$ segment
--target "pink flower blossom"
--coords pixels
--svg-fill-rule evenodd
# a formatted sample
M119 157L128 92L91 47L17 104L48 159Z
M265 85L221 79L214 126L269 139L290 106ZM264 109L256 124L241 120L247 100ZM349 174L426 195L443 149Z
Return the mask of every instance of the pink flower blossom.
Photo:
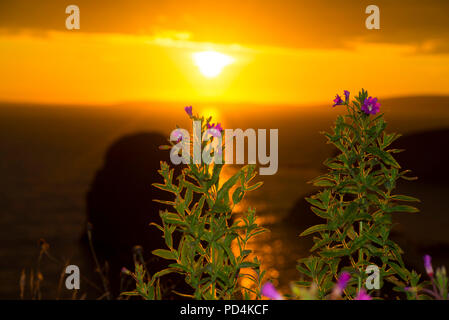
M431 261L431 257L430 255L426 255L422 258L424 259L424 264L426 271L429 276L429 277L433 277L434 273L433 268Z
M262 287L261 290L261 294L266 297L275 300L283 300L283 298L281 294L275 289L274 285L270 282L266 282Z
M365 112L367 114L373 114L373 115L379 112L380 106L381 105L378 101L378 100L379 99L370 97L366 99L365 100L361 108L361 110Z
M173 134L173 135L177 142L178 143L182 141L183 136L180 130L176 130Z
M333 107L337 106L338 105L343 105L344 103L341 97L337 94L335 99L333 100L334 104Z
M338 280L333 289L331 296L332 299L340 299L351 277L350 273L348 272L342 272Z
M131 273L126 267L122 267L121 271L123 274L130 275Z
M363 289L361 289L358 293L355 299L356 300L372 300L371 296Z
M220 137L223 130L220 123L216 123L218 124L216 126L213 122L212 124L207 123L208 133L215 137Z
M336 285L339 291L342 292L346 287L351 277L351 275L347 272L342 272L340 276Z
M345 103L346 105L349 101L350 92L346 90L344 90L345 99Z
M187 114L191 117L193 116L192 110L192 106L186 106L184 109Z

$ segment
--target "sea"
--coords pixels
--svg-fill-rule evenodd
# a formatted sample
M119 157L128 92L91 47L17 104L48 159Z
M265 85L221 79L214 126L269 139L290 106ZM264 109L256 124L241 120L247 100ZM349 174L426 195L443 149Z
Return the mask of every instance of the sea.
M106 150L120 137L139 132L159 132L166 135L178 125L189 130L191 126L181 103L143 102L112 105L48 105L9 103L0 103L0 299L18 299L20 295L20 280L22 272L29 276L39 263L43 276L42 291L43 298L56 299L61 271L60 266L46 257L39 262L39 242L42 238L49 244L52 256L61 261L79 265L83 273L88 267L87 259L80 246L80 240L86 221L86 194L97 170L102 166ZM303 227L285 222L297 201L314 190L309 181L324 171L322 162L334 152L321 132L329 131L338 114L342 114L343 110L330 104L306 106L296 105L260 105L200 103L193 105L194 112L208 112L215 117L213 122L221 122L224 128L279 129L279 168L275 175L257 176L256 180L265 182L261 188L249 194L237 209L243 212L249 207L256 208L259 223L271 231L250 242L250 247L260 259L267 278L283 292L288 294L290 282L297 280L296 261L310 254L299 236ZM449 127L449 97L403 97L381 101L389 129L404 134ZM240 166L230 166L226 172L231 175ZM95 272L85 271L98 282Z

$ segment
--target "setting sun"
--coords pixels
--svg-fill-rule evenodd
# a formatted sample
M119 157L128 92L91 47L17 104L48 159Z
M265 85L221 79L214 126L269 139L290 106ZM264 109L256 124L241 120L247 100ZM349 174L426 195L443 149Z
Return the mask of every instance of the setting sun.
M227 55L214 51L204 51L202 52L198 52L193 54L193 59L196 65L204 76L208 78L213 78L219 75L222 71L224 67L234 62L233 58Z

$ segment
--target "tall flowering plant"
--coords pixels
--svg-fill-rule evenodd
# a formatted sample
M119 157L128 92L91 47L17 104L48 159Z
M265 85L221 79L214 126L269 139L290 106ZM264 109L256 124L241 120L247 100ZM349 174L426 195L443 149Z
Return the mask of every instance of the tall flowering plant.
M174 170L166 162L162 162L159 172L163 179L163 183L155 183L154 186L172 194L173 201L155 200L167 205L168 209L160 212L161 224L153 224L161 231L167 247L155 250L153 254L173 262L168 267L153 275L150 282L146 283L137 281L136 291L130 294L139 295L145 298L157 297L146 293L153 292L159 278L170 273L177 273L183 275L187 284L191 286L193 293L178 293L181 295L196 299L227 299L259 297L260 280L264 274L260 270L260 263L256 257L250 261L248 257L252 251L247 248L249 239L267 231L256 224L256 214L254 209L250 209L239 218L235 217L234 207L241 202L247 192L252 191L261 186L263 182L251 183L256 174L255 165L246 165L224 182L222 171L224 165L223 156L220 151L221 161L214 161L210 163L195 163L192 158L184 158L186 166L178 176L174 177ZM186 107L185 110L190 119L201 122L201 132L208 133L217 138L221 138L223 130L220 123L212 125L211 120L193 114L192 107ZM163 148L171 149L185 138L181 131L174 131L175 141ZM243 287L239 280L242 276L248 278L255 284L252 288ZM201 147L212 152L211 141L201 141ZM141 268L137 268L135 279L144 279L137 271L142 272ZM180 237L180 241L174 241L176 232ZM242 269L252 269L252 272L242 272ZM231 247L235 242L235 250ZM194 147L189 145L189 150Z
M291 283L291 289L292 293L284 296L278 292L272 283L266 282L261 289L261 294L266 298L274 300L282 300L286 299L301 300L316 300L323 297L318 297L318 291L316 286L313 282L309 288L305 288L295 283ZM323 298L329 300L341 300L344 292L352 276L347 272L342 272L339 277L337 281L333 286L332 293ZM372 300L371 296L362 288L355 296L354 300Z
M404 289L407 294L407 298L410 300L426 300L430 299L443 300L449 300L449 280L446 271L446 267L438 267L435 273L433 268L431 256L427 255L423 256L425 270L430 281L424 281L420 283L416 282L411 284L412 285L404 288Z
M415 179L407 176L408 170L402 170L393 155L401 150L387 148L401 135L385 132L386 124L382 114L378 115L380 104L377 99L370 97L363 88L351 103L349 91L344 91L344 99L337 95L334 101L334 107L339 106L346 107L347 113L343 116L338 116L332 133L324 133L329 143L338 148L338 155L323 162L328 168L328 172L312 180L313 185L322 188L318 193L306 199L311 205L312 212L324 220L322 224L315 225L302 232L301 236L314 235L314 246L310 249L313 253L310 257L300 260L297 269L308 279L297 283L303 286L316 286L319 297L323 298L332 291L334 281L343 270L353 275L344 290L344 296L352 299L363 290L367 276L365 272L370 264L379 267L380 285L385 280L394 283L403 293L406 283L417 283L419 276L414 272L408 271L403 262L401 248L389 238L392 222L392 215L396 212L418 212L415 207L403 204L405 202L415 202L420 200L412 197L394 193L398 179Z

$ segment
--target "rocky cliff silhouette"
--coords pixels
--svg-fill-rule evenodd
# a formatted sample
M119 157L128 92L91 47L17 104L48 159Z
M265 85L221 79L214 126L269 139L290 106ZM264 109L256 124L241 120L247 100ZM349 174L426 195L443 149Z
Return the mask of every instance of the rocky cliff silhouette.
M154 133L139 133L125 136L119 139L110 146L106 153L103 166L97 171L86 197L87 220L92 225L93 244L100 260L108 263L109 267L108 275L112 293L116 296L119 292L120 282L120 271L123 266L134 271L133 254L133 246L142 246L144 259L151 274L161 270L168 265L167 261L151 254L152 250L166 247L162 234L159 230L149 225L152 221L160 224L159 210L167 209L165 205L153 201L154 199L173 200L172 195L153 187L152 183L161 182L162 178L157 171L160 167L160 161L170 161L168 151L159 150L159 146L168 143L162 134ZM169 298L174 296L170 292L173 287L185 287L182 277L171 276L163 279L163 285ZM176 171L180 171L179 166Z

